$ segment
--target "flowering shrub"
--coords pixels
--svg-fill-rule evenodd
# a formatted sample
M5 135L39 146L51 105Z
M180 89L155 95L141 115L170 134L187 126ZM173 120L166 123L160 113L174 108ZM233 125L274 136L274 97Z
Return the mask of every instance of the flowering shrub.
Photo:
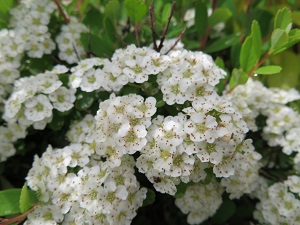
M23 0L18 3L11 1L1 5L4 23L0 22L0 113L2 117L0 131L0 224L54 224L274 224L300 224L300 119L299 66L290 67L287 56L292 60L298 59L297 50L300 39L298 1L288 1L282 5L269 5L263 1L243 3L236 1L211 1L213 3L177 1L177 6L167 1L118 0L94 1Z

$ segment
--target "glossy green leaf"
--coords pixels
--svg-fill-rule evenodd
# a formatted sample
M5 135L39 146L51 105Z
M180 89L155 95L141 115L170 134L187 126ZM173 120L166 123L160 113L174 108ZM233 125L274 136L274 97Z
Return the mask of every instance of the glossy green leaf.
M147 192L146 199L144 199L143 204L143 206L147 206L153 204L155 200L155 198L156 196L154 191L148 188L147 187Z
M215 224L223 224L233 216L236 211L236 206L234 202L230 200L225 200L221 205L215 214L212 218L212 222Z
M289 38L287 32L285 30L277 29L273 31L271 38L271 45L270 52L273 54L279 53L277 52L288 43Z
M118 19L120 14L120 4L118 0L111 0L106 4L105 9L105 16L111 20L112 22Z
M207 6L202 0L200 0L196 2L195 9L195 26L197 33L200 39L201 38L205 35L203 34L205 34L208 23Z
M240 56L240 65L242 69L246 72L249 72L254 66L258 60L257 53L256 55L255 49L253 46L253 38L250 36L248 36L245 40L242 46Z
M292 19L291 12L286 8L281 8L283 9L278 10L275 17L274 22L274 29L279 29L284 30L288 33L291 29L292 25Z
M28 189L26 184L26 182L22 188L20 198L20 207L21 213L23 213L27 211L34 206L35 203L37 203L37 198L34 192Z
M274 74L278 73L283 69L280 66L272 65L268 66L265 66L261 67L256 70L255 71L256 74L264 74L262 75Z
M258 61L261 55L261 48L262 40L261 33L259 25L257 21L253 21L251 27L251 34L253 43L254 53L255 53Z
M210 26L214 26L218 24L219 23L227 21L232 15L231 11L227 8L217 8L217 9L213 11L211 15L208 19L209 24Z
M261 35L259 26L257 22L258 21L253 21L251 27L251 34L247 37L242 45L240 55L240 65L242 69L246 72L252 71L251 70L260 58L261 52Z
M233 34L223 37L217 39L217 40L213 42L208 44L205 48L205 52L208 53L213 53L218 51L223 50L232 46L238 43L241 37L241 34L239 33L235 34Z
M125 0L125 5L126 11L131 20L135 23L139 23L146 15L147 13L147 7L144 1L140 0Z
M6 190L0 191L0 216L6 216L20 213L21 211L19 205L20 199L21 189L10 189Z

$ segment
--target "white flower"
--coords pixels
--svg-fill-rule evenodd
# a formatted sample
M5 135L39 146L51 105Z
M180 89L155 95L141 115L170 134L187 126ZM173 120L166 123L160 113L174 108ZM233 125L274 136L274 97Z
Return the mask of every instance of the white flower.
M25 108L24 113L27 119L35 122L38 121L40 121L52 115L52 111L53 107L49 100L45 95L40 94L30 99L25 102Z
M53 107L59 111L63 112L71 109L74 105L75 104L73 104L76 99L75 95L76 89L68 89L65 87L60 87L54 92L49 95L49 98L53 105Z

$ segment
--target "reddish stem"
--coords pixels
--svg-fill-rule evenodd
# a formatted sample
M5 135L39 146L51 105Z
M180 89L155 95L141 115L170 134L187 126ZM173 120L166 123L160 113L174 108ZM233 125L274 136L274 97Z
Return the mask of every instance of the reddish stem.
M60 13L63 17L65 21L66 24L69 24L70 23L70 19L64 12L64 11L61 6L59 2L59 0L54 0L54 1L57 6Z

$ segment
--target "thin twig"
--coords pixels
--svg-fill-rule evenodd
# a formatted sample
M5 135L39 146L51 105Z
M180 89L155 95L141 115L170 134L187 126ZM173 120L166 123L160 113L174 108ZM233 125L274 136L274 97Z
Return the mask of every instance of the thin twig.
M149 6L150 22L150 26L152 34L153 44L154 46L154 50L159 51L157 46L156 39L155 24L154 9L154 0L152 0L152 3L150 8Z
M74 42L72 42L72 46L78 60L79 63L81 60L78 53L76 48Z
M168 30L171 20L172 16L173 16L174 10L176 3L177 2L173 2L171 6L171 9L168 19L166 26L160 40L160 43L158 47L158 52L162 49L164 40L165 40L166 34Z
M249 15L251 7L251 5L253 1L254 0L248 0L247 4L246 15Z
M213 12L215 9L216 9L218 0L213 0L212 7Z
M128 44L123 41L121 37L117 34L115 33L114 35L125 48Z
M208 25L206 29L205 35L204 36L201 42L200 47L200 51L203 51L206 45L206 43L208 39L211 29L212 28Z
M139 29L139 23L136 23L134 26L134 31L135 35L136 43L138 47L140 46L139 37L138 31Z
M177 38L177 39L173 45L171 47L165 54L165 55L169 53L177 44L181 39L183 34L185 33L186 29L185 27L184 29L179 35Z
M66 15L59 2L59 0L54 0L54 1L57 6L60 13L63 17L65 21L66 24L69 24L70 22L70 18Z

